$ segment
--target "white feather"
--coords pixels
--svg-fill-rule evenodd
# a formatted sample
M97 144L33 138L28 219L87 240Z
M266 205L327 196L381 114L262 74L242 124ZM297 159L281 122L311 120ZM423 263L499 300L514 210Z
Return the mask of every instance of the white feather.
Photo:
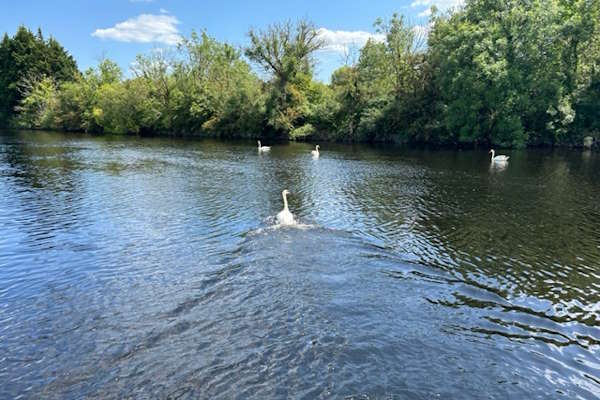
M499 163L506 162L508 161L510 157L509 156L501 155L496 156L495 154L495 150L491 149L493 150L490 150L491 156L491 161L494 162Z
M271 150L271 147L267 146L262 146L260 141L258 141L258 151L261 152L267 152Z
M293 215L289 210L287 200L287 194L290 193L286 190L282 191L282 195L284 203L284 209L280 212L277 214L276 218L279 225L294 225L297 223Z
M320 155L319 151L320 147L319 145L316 145L315 150L312 150L311 153L314 158L318 158Z

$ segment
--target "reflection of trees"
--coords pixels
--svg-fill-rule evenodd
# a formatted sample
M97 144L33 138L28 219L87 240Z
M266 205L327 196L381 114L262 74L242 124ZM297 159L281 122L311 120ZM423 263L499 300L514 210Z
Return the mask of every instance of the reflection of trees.
M117 139L114 143L108 138L83 140L87 151L81 142L57 135L38 132L7 137L0 153L4 186L8 191L16 214L29 218L21 227L33 243L38 237L45 246L53 244L57 232L79 233L102 215L114 236L160 241L185 232L187 238L204 231L211 247L221 246L220 234L240 234L256 227L259 218L274 214L282 208L280 193L285 187L294 193L289 197L291 210L305 220L327 227L352 231L373 242L387 246L410 258L515 294L522 293L557 302L578 301L584 306L598 302L597 275L600 216L600 156L544 151L512 152L509 165L503 171L491 170L487 152L408 150L327 144L319 161L310 158L311 145L295 143L277 146L271 154L260 156L248 142L148 140ZM134 221L134 226L117 226L121 220Z
M600 165L581 161L579 154L542 151L512 152L510 164L503 171L491 170L487 153L466 151L394 150L365 148L355 153L346 148L322 158L315 163L306 162L301 165L309 179L304 195L308 212L323 225L353 231L371 240L393 248L408 258L448 270L468 280L475 280L500 292L522 293L550 300L554 303L578 301L586 305L597 303L593 266L600 262L597 252L600 241L595 227L600 226L600 207L595 199L600 198L598 177L590 173Z
M63 173L70 174L79 165L74 156L76 149L64 142L60 142L56 140L64 135L38 132L23 132L19 133L11 133L5 140L10 143L5 144L4 150L0 155L4 161L10 168L10 174L18 184L32 189L39 188L45 188L52 191L70 190L71 179L63 179Z
M500 174L485 172L466 174L459 176L430 175L434 187L425 199L428 208L436 209L414 227L451 258L453 266L444 265L465 276L475 275L494 279L507 289L551 300L555 302L578 300L585 304L592 304L598 301L594 280L589 277L599 260L597 250L600 243L595 227L600 226L600 215L597 203L591 199L600 198L597 185L588 185L579 173L571 170L577 163L571 158L553 153L528 152L514 154L508 168ZM472 171L477 171L479 162L473 160ZM433 264L439 264L434 257Z
M61 139L64 135L36 132L13 133L4 137L3 151L0 152L0 163L7 165L3 169L4 184L11 202L17 209L11 211L15 220L21 220L20 226L27 234L30 244L41 246L53 246L52 240L57 230L67 230L81 221L86 215L81 204L82 192L82 183L77 172L80 166L77 157L77 149Z

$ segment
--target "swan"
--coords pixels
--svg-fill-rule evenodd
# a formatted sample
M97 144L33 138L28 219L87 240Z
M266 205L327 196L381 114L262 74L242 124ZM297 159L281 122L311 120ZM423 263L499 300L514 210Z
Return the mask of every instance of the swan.
M495 154L495 150L491 149L489 153L491 153L491 161L494 162L506 162L508 161L510 157L509 156L501 155L496 156Z
M271 150L271 147L267 146L263 146L262 147L261 142L259 139L258 144L258 151L261 152L267 152Z
M289 194L289 190L284 190L282 193L283 200L284 204L284 209L280 212L278 213L276 218L279 225L295 225L296 223L293 214L289 211L287 199L287 194Z
M319 151L320 147L319 145L316 145L315 150L312 150L311 153L314 158L318 158L320 155Z

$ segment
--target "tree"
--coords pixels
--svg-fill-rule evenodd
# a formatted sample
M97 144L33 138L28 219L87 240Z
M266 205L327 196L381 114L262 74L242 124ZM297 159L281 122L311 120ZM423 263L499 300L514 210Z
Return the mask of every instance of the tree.
M424 49L425 39L425 35L424 28L420 27L411 26L406 23L404 17L397 14L393 14L392 18L386 21L380 18L375 22L375 26L378 33L385 35L385 46L384 55L386 67L392 75L395 96L400 97L404 95L414 93L415 89L414 85L419 81L418 76L419 72L418 67L421 61L421 55Z
M406 24L402 16L395 14L388 20L378 19L375 23L376 30L383 36L384 41L369 40L361 50L356 65L343 67L334 73L332 80L332 86L336 92L340 108L338 115L338 136L344 136L351 140L396 141L410 140L418 134L413 127L415 121L419 121L418 127L423 128L422 118L418 113L429 115L424 108L424 90L429 86L423 81L428 71L424 49L423 30Z
M26 79L30 81L40 81L46 76L56 82L62 82L75 79L78 73L76 64L73 59L55 39L51 38L47 40L44 39L40 29L36 35L22 25L11 39L5 34L0 45L0 125L6 125L13 114L22 97L19 87L20 82Z
M161 132L169 132L174 128L175 114L173 107L174 98L173 94L174 90L174 80L171 75L174 60L172 55L169 51L160 49L151 52L147 55L137 55L136 61L132 70L135 76L140 80L144 82L148 89L150 95L156 100L160 107L159 112L160 116L158 123L157 130Z
M306 112L306 99L304 91L312 79L313 66L314 62L313 57L314 52L320 49L324 44L320 38L317 30L311 22L301 20L294 24L290 22L272 25L265 31L250 30L248 34L251 43L245 52L247 57L265 69L273 78L270 83L271 91L267 105L268 124L278 133L287 136L306 122L308 116Z
M266 80L261 80L242 57L241 50L201 32L182 40L177 52L160 50L138 56L132 79L124 79L121 69L111 60L102 60L97 67L80 74L71 58L55 40L21 27L12 38L5 34L0 43L0 122L13 122L25 127L117 133L254 137L266 135L297 140L313 137L349 141L418 142L469 145L525 146L581 143L582 135L600 136L600 2L587 0L467 0L462 8L441 15L433 8L428 27L410 25L398 13L374 23L379 36L366 42L355 59L333 73L330 85L313 80L314 55L323 45L319 31L308 21L272 25L264 30L249 30L250 44L242 54L266 72ZM423 34L429 32L427 47Z
M246 56L251 60L262 66L265 70L273 74L282 86L295 78L299 74L312 75L313 61L313 53L323 47L324 43L320 38L317 30L313 23L301 20L294 24L290 22L272 25L265 31L250 30L248 34L252 44L246 49Z
M182 58L173 66L173 82L176 92L175 113L178 117L179 129L213 135L228 136L232 135L249 136L257 135L262 129L264 114L264 102L261 83L257 76L252 72L248 63L241 59L241 52L229 44L220 42L203 32L199 34L192 32L191 36L182 40L179 47Z
M434 26L429 38L429 52L433 65L435 83L438 87L444 112L442 118L447 130L456 133L453 138L460 143L491 143L496 145L521 147L527 144L553 144L563 142L573 133L577 100L590 84L589 63L597 54L592 45L598 34L597 2L582 1L566 2L557 0L537 1L513 0L509 1L491 0L471 0L463 10L452 15L434 18Z
M51 78L43 77L38 80L22 79L19 85L19 94L22 99L19 104L15 108L18 114L17 124L25 128L46 129L50 129L55 127L55 119L58 100L56 84Z

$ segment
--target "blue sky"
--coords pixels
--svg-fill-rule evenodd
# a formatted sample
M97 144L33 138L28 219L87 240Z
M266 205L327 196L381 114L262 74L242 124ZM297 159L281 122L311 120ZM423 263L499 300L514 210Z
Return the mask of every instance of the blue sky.
M250 27L263 28L271 23L304 17L312 20L321 31L328 44L327 49L318 53L317 78L327 82L332 71L342 64L344 49L351 47L360 47L373 32L372 26L376 18L390 16L395 12L405 14L413 24L427 24L427 11L432 4L443 9L459 4L461 0L378 0L366 1L334 0L276 1L271 0L253 1L229 0L213 1L169 0L37 0L21 0L4 6L0 18L0 31L13 34L19 25L24 25L34 30L41 27L45 35L52 35L73 55L81 70L95 65L102 56L115 60L128 73L131 64L137 54L150 51L154 48L162 48L172 46L180 35L187 35L192 31L205 29L212 36L240 47L247 43L246 33Z

